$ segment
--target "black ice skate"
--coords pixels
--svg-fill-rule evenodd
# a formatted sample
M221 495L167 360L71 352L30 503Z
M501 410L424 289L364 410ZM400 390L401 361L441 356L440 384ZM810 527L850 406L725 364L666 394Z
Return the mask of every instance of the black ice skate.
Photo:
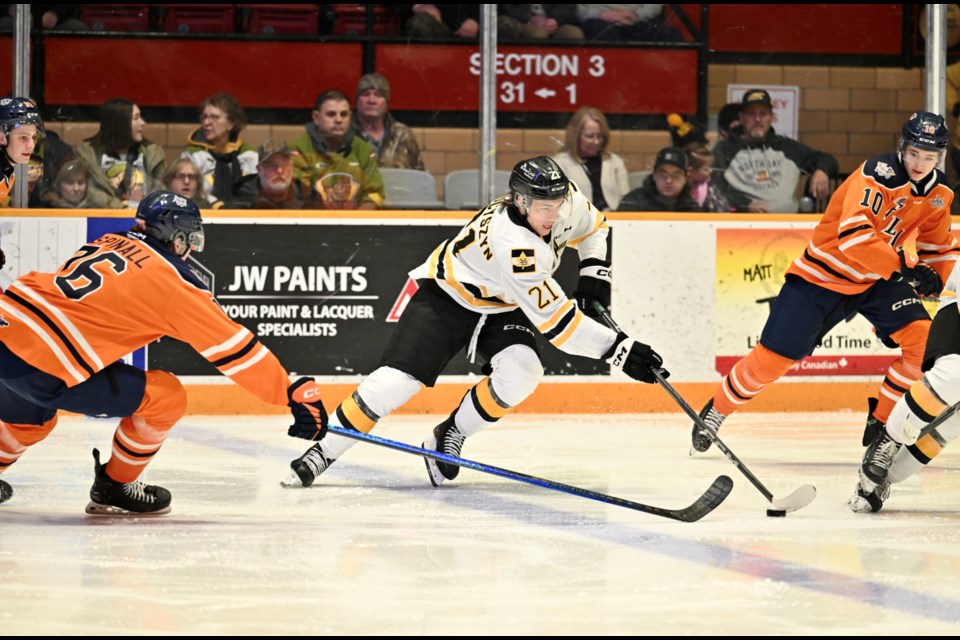
M0 479L0 503L5 502L11 498L13 494L12 488L10 484Z
M874 414L878 404L878 398L868 398L868 417L866 421L865 428L862 439L862 446L866 447L872 443L880 433L885 430L885 423L876 418Z
M148 485L140 481L124 483L113 480L106 474L105 465L100 463L99 451L94 447L93 454L95 462L95 479L90 492L91 501L86 508L86 514L91 515L124 516L130 515L141 516L154 516L169 513L170 509L171 495L169 491L159 486Z
M280 482L284 486L299 486L307 487L311 486L318 476L324 472L335 460L324 455L319 443L312 446L300 457L290 463L292 472L286 481Z
M460 457L461 450L465 437L460 433L455 424L454 413L434 429L433 433L422 443L423 448L440 452L451 456ZM458 475L461 467L429 458L424 458L430 479L433 486L438 487L446 480L454 480Z
M862 467L859 473L860 477L853 496L848 500L846 504L852 511L860 513L870 513L879 511L882 507L885 500L889 497L891 488L890 483L884 482L879 484L875 483L865 476Z
M862 472L870 480L877 484L886 483L889 469L893 462L894 457L902 445L892 439L884 429L870 444L866 450L862 462Z
M705 452L711 447L713 440L708 432L700 427L699 423L694 423L692 431L692 438L691 442L692 446L690 453L691 456L696 452ZM718 432L725 418L725 417L713 408L713 400L711 399L702 409L699 416L706 424Z

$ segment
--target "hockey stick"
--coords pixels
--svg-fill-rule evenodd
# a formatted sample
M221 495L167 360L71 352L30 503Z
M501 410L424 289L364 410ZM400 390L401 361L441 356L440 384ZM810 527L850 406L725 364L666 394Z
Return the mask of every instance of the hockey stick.
M702 429L706 431L717 446L734 466L745 476L776 509L788 512L796 511L803 508L812 502L816 496L816 488L812 485L801 486L789 495L783 498L776 498L729 448L720 439L717 432L702 420L698 414L664 378L658 369L650 369L657 381L692 420ZM620 329L606 310L601 305L595 305L595 310L599 312L605 324L616 332L621 333Z
M419 456L529 484L591 499L613 505L623 507L658 516L686 522L697 521L712 511L723 502L733 487L733 482L728 476L722 475L715 479L709 488L693 503L685 508L676 510L647 505L521 473L427 449L353 430L331 425L328 429L330 433L370 443Z
M918 440L926 435L933 434L934 438L938 439L941 445L945 444L937 431L937 428L960 411L960 401L944 410L933 420L921 429L917 439Z

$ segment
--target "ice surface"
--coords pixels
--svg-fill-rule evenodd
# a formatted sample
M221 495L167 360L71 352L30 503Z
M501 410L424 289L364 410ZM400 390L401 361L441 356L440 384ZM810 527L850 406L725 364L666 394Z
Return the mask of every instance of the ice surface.
M156 518L92 518L82 514L93 475L92 446L109 452L114 422L69 417L2 476L14 487L14 499L0 506L0 619L6 634L416 634L420 635L625 634L955 634L960 622L960 527L957 452L949 448L918 475L896 486L882 513L854 515L843 505L855 485L864 416L855 413L737 414L726 422L720 436L776 497L811 482L819 492L813 504L784 518L767 518L765 498L715 449L690 459L688 420L677 414L594 416L513 415L468 440L462 454L469 459L651 505L678 508L689 504L721 473L736 483L726 503L697 523L682 523L466 469L455 482L432 488L421 458L367 443L358 443L309 489L285 489L278 483L308 443L287 437L284 417L189 417L176 427L146 477L173 492L172 514ZM374 434L416 445L443 416L394 416L383 421Z

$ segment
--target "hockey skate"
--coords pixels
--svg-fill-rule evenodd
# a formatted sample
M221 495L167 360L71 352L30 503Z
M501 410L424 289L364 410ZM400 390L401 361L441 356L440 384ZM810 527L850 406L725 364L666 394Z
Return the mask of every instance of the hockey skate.
M862 446L866 447L873 442L878 435L885 430L885 423L876 418L874 413L878 405L878 398L868 398L868 417L866 422L862 440Z
M859 473L860 477L855 489L854 495L848 499L846 504L853 512L862 513L870 513L879 511L882 507L884 502L890 495L890 483L884 482L877 484L864 475L863 467Z
M115 481L108 476L104 465L100 463L99 451L94 447L93 454L95 462L95 479L90 492L91 501L86 507L86 514L101 516L154 516L169 513L170 509L171 495L169 491L159 486L149 485L137 480L126 483Z
M453 413L447 419L435 428L432 433L422 444L424 449L433 450L452 456L459 457L465 437L457 430ZM434 487L438 487L446 480L454 480L458 475L460 470L459 466L439 461L429 458L424 458L430 480Z
M335 460L324 455L319 443L312 446L300 457L292 461L290 465L292 471L287 479L281 482L282 486L291 487L298 486L307 487L311 486L318 476L322 474Z
M874 483L881 484L886 483L889 469L893 462L894 457L902 445L892 439L884 429L870 444L864 454L861 468L862 474Z
M694 423L692 433L692 446L689 455L693 455L697 452L705 452L711 447L713 440L708 432L701 428L699 424ZM699 416L706 424L718 432L725 418L725 417L713 408L713 400L711 399L702 409Z
M12 488L10 484L0 479L0 503L5 502L11 498L13 494Z

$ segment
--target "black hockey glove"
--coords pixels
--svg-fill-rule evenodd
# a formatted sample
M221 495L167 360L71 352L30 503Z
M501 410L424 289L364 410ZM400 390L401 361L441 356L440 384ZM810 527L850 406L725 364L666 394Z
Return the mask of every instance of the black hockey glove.
M0 250L0 269L1 267L2 269L5 264L5 256L1 248Z
M600 314L596 311L595 302L605 309L609 308L611 299L611 282L612 270L608 264L596 259L588 259L580 263L580 276L574 296L579 309L590 318L598 318Z
M312 377L301 377L288 388L288 405L291 409L294 421L288 430L288 436L311 440L320 440L326 435L328 423L328 416L321 401L319 388Z
M899 253L901 266L899 273L894 275L896 279L902 280L910 284L920 296L938 297L942 291L944 285L938 273L928 264L912 255L908 255L900 249Z
M662 368L663 362L661 356L654 351L650 346L632 339L622 332L619 332L611 350L604 355L604 359L612 365L619 368L631 378L645 383L652 384L658 382L653 373L654 369L658 370L662 378L666 379L670 375L668 371Z

